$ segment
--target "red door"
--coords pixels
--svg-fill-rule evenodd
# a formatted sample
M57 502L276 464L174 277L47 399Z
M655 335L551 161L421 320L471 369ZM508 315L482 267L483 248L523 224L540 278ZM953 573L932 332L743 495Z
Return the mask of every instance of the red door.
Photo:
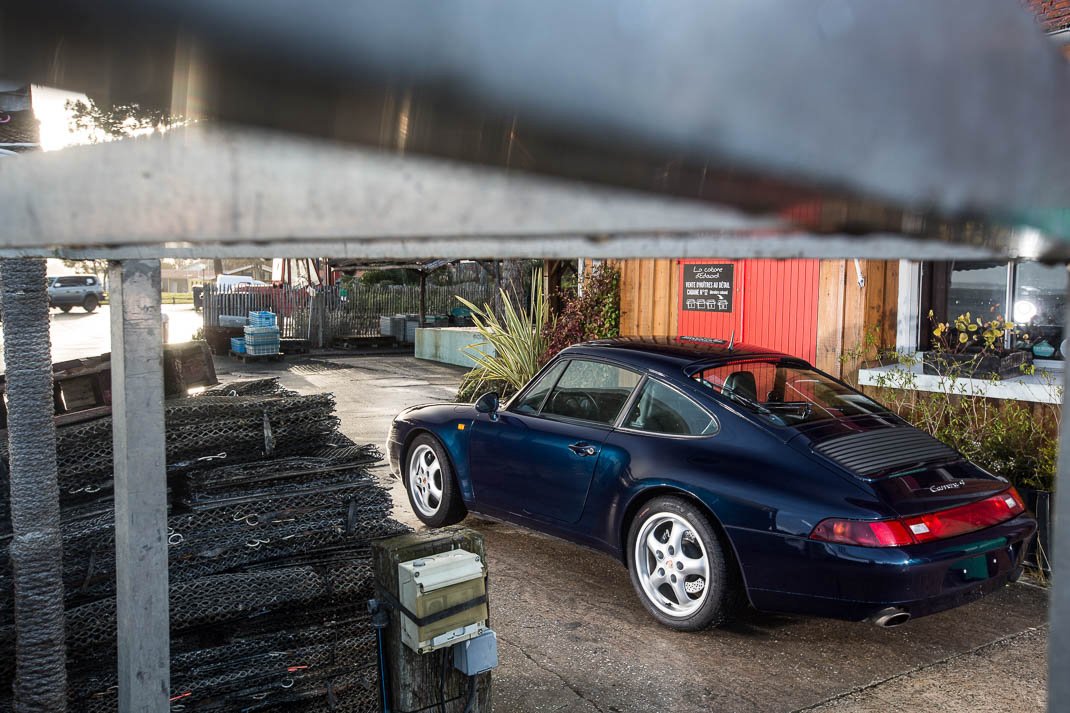
M680 336L688 336L730 339L734 328L736 341L777 350L814 362L816 358L817 306L819 283L819 260L739 260L691 259L679 261L680 278L678 332ZM721 312L684 309L684 266L688 264L732 264L733 268L731 312Z

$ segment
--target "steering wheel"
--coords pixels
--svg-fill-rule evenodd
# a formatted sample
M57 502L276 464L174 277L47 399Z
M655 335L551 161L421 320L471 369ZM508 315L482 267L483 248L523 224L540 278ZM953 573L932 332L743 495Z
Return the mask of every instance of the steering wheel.
M598 410L597 403L589 393L579 390L557 392L554 398L554 412L558 414L585 420L595 420L598 416Z

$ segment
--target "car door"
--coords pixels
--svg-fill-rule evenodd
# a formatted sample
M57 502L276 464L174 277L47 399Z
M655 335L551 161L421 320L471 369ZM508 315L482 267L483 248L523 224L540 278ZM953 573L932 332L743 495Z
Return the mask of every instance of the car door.
M578 522L583 510L602 445L640 378L636 372L605 362L581 358L571 358L558 361L504 410L494 416L476 420L470 439L471 475L475 489L476 504L523 516L566 523Z

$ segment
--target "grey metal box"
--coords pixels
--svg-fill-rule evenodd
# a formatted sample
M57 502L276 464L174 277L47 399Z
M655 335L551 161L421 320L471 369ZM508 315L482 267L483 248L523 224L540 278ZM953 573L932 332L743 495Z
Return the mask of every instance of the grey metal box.
M453 645L453 660L455 668L469 676L483 673L497 667L498 663L498 654L496 633L490 629L486 629L479 635L471 639Z

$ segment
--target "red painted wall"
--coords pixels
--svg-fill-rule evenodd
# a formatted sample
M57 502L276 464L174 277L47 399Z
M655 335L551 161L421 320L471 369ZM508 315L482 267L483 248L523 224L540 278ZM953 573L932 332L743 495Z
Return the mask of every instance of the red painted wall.
M817 309L819 286L819 260L739 260L696 259L680 261L680 273L677 307L679 311L678 335L729 339L734 326L736 341L776 349L814 363L816 359ZM683 265L690 263L734 263L733 313L683 311Z

